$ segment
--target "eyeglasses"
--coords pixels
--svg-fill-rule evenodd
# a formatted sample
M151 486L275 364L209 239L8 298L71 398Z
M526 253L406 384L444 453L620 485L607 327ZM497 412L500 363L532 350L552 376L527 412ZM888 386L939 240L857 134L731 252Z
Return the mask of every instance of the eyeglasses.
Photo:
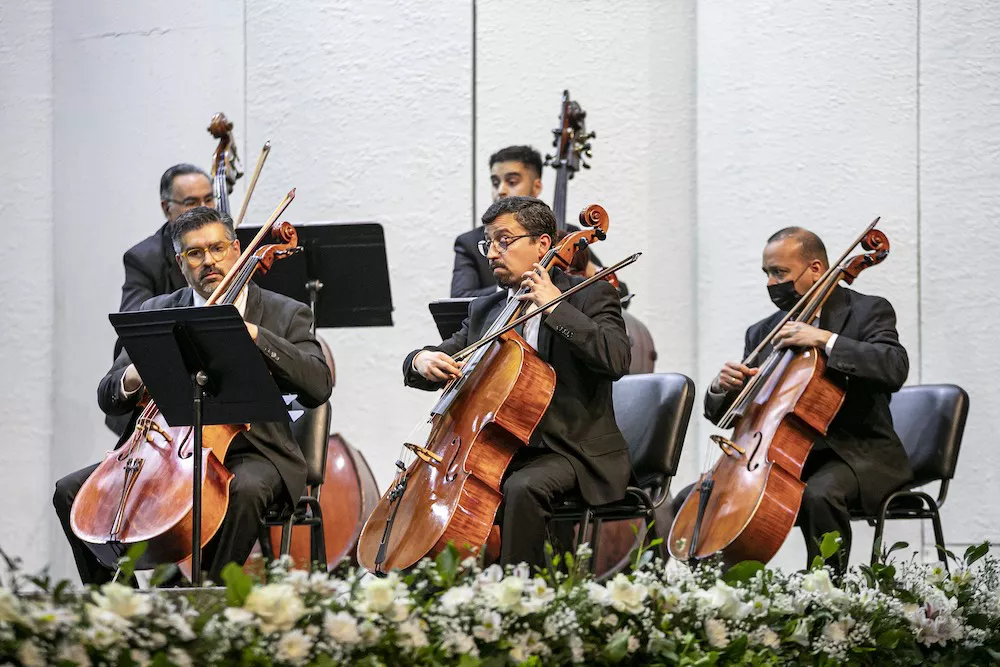
M495 245L501 255L506 252L511 244L518 239L536 236L532 234L526 234L517 236L502 236L497 239L489 240L484 239L478 243L478 249L483 256L488 256L491 245Z
M206 257L206 253L212 257L214 261L218 262L224 259L236 241L228 241L226 242L217 242L211 245L207 248L195 247L190 248L180 253L180 254L192 268L196 268L202 265L205 261Z
M192 208L201 205L211 207L215 202L215 197L213 193L203 198L195 197L188 197L183 200L177 200L168 198L164 200L182 206Z

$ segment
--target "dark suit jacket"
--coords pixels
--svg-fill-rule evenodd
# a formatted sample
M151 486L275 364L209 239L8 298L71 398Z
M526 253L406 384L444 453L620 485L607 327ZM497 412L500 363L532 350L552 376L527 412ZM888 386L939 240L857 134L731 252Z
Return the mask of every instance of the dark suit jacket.
M310 332L312 316L308 307L285 296L261 289L250 282L244 319L259 326L259 332L256 344L279 388L285 393L298 395L298 400L306 407L315 407L327 401L332 391L331 375L319 344ZM300 449L293 436L288 422L253 423L245 438L276 466L291 499L299 499L306 486L306 464ZM106 414L132 414L133 423L139 411L135 409L142 391L126 399L121 393L121 380L127 366L131 363L127 351L122 350L110 370L100 382L98 389L98 403ZM142 304L141 311L193 306L193 292L189 287L165 295L158 296ZM133 431L131 423L125 434L119 441L119 447Z
M497 285L487 259L478 249L478 243L484 238L481 226L457 236L454 246L455 256L450 296L454 298L461 297L472 297L489 295L497 291ZM572 224L567 224L568 231L578 231L579 227ZM600 263L592 253L595 262Z
M550 404L532 438L532 443L547 447L567 458L574 467L581 495L590 504L601 504L622 499L631 473L627 445L616 424L612 400L612 382L627 373L630 361L630 349L617 293L610 284L601 281L568 298L539 324L539 355L552 366L556 374L556 386ZM452 354L481 337L499 314L506 302L507 292L495 292L473 301L460 331L439 345L426 348ZM414 350L403 363L404 384L427 390L439 389L443 384L429 382L412 369L413 358L421 350ZM563 292L581 280L555 270L552 281Z
M164 223L157 231L128 250L123 257L125 272L125 280L123 284L120 311L136 311L146 301L151 298L185 288L187 284L175 260L175 254L168 229L169 223Z
M820 317L820 328L839 334L827 362L828 372L840 377L846 384L846 397L826 436L815 443L814 447L828 446L851 467L859 481L863 510L875 512L884 497L912 479L912 472L904 449L893 427L889 404L891 395L903 385L908 375L908 357L905 348L899 343L894 310L885 298L866 295L838 286L824 305ZM750 353L785 314L779 311L752 326L746 332L744 357ZM733 391L725 396L706 392L705 416L716 423L738 393ZM769 345L751 365L759 365L771 353Z

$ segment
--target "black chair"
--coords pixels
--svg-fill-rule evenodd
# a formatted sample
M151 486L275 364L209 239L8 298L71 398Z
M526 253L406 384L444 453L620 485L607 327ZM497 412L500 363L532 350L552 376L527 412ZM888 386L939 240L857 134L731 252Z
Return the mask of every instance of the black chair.
M950 481L954 476L969 405L969 397L966 391L955 385L918 385L904 387L892 397L890 407L895 429L905 449L914 474L914 480L885 498L877 515L852 514L852 518L865 521L875 528L871 562L875 563L878 558L886 520L929 519L932 523L938 556L947 569L947 557L939 510L945 501ZM933 482L941 482L937 499L923 491L913 489Z
M592 522L593 528L591 539L592 563L597 563L600 530L602 521L645 519L648 527L654 519L655 512L669 496L670 482L676 473L695 398L695 388L692 380L681 373L627 375L613 384L613 400L617 423L628 444L635 486L628 486L624 500L598 506L587 505L579 498L567 500L554 508L553 521L578 521L577 543L582 543ZM662 542L657 549L661 558L666 558L666 550Z
M301 416L293 420L291 427L294 436L302 451L307 467L307 491L294 506L286 503L272 507L262 519L259 539L263 556L269 560L274 558L273 547L270 537L270 526L281 526L281 539L279 555L284 556L290 553L292 530L293 526L310 526L311 563L326 564L325 541L322 510L319 501L320 490L325 476L331 420L331 407L329 402L312 409L302 407L296 400L289 405L289 413L294 417L297 411L302 411Z

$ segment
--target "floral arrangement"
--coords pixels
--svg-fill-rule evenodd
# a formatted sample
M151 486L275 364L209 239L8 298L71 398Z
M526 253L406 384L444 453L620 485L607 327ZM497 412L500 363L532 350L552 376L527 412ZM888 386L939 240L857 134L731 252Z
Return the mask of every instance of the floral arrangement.
M600 584L586 574L587 545L574 555L553 558L553 568L533 573L527 568L482 567L473 559L460 560L453 549L421 562L410 572L378 578L345 567L330 575L288 570L284 561L270 568L266 582L255 582L234 565L225 571L226 593L211 593L209 601L163 591L140 592L116 583L80 592L43 577L25 578L9 559L10 573L0 593L0 663L23 665L152 665L156 667L198 665L448 665L473 666L589 664L772 665L849 665L1000 664L1000 569L985 545L969 549L962 559L954 557L952 572L911 562L855 568L837 583L820 563L807 572L782 573L748 561L724 572L718 565L703 564L694 570L680 563L654 560L649 551L639 553L632 571ZM824 556L837 550L836 536L826 536Z

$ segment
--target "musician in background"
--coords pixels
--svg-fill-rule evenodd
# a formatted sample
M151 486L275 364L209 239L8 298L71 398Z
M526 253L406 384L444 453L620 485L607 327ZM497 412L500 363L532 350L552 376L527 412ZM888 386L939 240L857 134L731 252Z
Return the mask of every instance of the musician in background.
M262 514L277 501L298 499L306 485L306 463L287 422L251 423L251 430L234 438L223 463L233 474L228 512L217 534L205 548L205 562L212 580L220 583L220 569L230 562L244 563L256 541ZM306 407L319 406L329 398L332 389L331 376L319 344L311 334L312 314L308 306L250 283L234 302L279 388L285 393L298 395L298 400ZM202 306L239 258L240 248L230 216L207 207L196 207L173 219L170 230L175 262L188 286L145 302L140 310ZM133 414L120 446L132 436L135 420L142 409L136 407L143 393L143 381L123 349L98 387L98 403L107 414ZM71 529L70 514L74 497L97 465L70 474L57 482L53 502L72 550L83 583L107 582L110 574Z
M194 165L182 163L172 166L163 173L160 180L160 205L166 220L157 231L128 250L123 257L125 280L123 284L120 311L137 311L143 302L155 296L171 293L187 286L176 260L170 232L171 223L184 213L198 206L216 208L211 179L205 171Z
M542 190L542 158L538 151L529 146L511 146L502 149L491 155L489 160L492 202L507 196L538 197ZM483 240L483 229L478 227L458 236L454 245L455 256L450 297L471 297L488 295L498 291L488 259L478 251L479 242Z
M502 485L504 499L497 517L501 528L501 563L522 563L545 565L544 544L554 501L568 493L577 492L590 504L602 504L623 498L631 472L626 443L616 424L612 400L612 382L627 373L631 355L617 292L609 283L600 280L524 324L524 338L556 372L556 386L549 407L532 435L531 446L520 449L508 469ZM437 390L460 372L460 366L450 356L481 337L521 286L531 289L525 297L533 310L583 280L558 271L537 273L535 267L552 245L556 233L554 215L547 205L533 197L513 196L497 199L482 217L488 261L500 290L474 300L460 331L441 344L410 352L403 363L404 383L425 390Z
M801 473L806 485L797 522L805 538L810 563L819 554L819 544L825 532L838 531L843 539L840 554L828 563L841 573L846 569L851 545L850 509L874 513L887 495L912 479L912 472L904 449L894 429L889 408L890 396L904 384L908 374L908 355L898 338L895 313L887 299L836 286L813 324L787 322L775 337L775 348L814 347L827 355L827 372L843 379L847 397L825 436L816 440ZM779 311L747 328L743 358L747 357L829 267L826 249L818 235L799 227L789 227L772 234L763 250L763 265L769 296ZM757 367L773 351L770 345L746 366L738 362L727 362L712 382L705 396L705 417L716 424L737 397L747 378L758 373ZM692 488L687 486L675 499L675 514Z

